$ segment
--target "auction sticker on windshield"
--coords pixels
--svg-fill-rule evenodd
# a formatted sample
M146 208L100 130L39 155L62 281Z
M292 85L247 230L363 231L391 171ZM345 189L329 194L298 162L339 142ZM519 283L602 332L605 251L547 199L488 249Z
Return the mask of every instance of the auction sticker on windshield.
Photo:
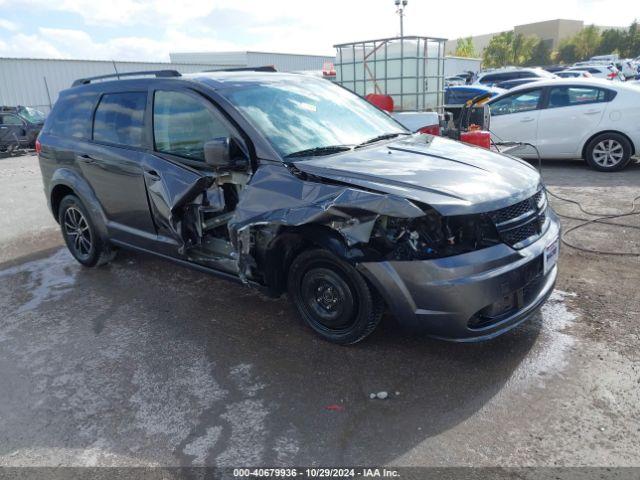
M546 275L553 267L557 262L559 254L559 237L556 237L551 243L546 246L544 251L543 258L543 274Z

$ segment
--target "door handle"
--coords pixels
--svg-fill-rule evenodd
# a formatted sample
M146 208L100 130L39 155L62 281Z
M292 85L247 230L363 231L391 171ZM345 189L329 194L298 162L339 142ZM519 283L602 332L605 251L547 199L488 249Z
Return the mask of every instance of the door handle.
M145 175L150 179L155 181L159 181L161 178L159 174L154 170L145 170Z
M0 129L5 130L9 128L5 126L0 126Z
M592 115L597 114L602 112L599 110L590 110L584 113L587 115Z
M94 159L90 156L86 154L81 154L83 155L77 155L77 159L86 164L90 164L95 163L95 159Z
M533 117L526 117L521 120L521 123L526 123L534 121L536 119Z

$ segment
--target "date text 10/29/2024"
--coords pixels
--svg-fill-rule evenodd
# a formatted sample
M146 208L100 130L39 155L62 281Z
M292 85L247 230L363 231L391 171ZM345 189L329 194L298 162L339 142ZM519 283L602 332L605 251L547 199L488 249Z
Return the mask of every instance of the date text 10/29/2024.
M298 478L302 479L321 478L399 478L400 474L397 470L384 468L237 468L233 470L233 476L237 478Z

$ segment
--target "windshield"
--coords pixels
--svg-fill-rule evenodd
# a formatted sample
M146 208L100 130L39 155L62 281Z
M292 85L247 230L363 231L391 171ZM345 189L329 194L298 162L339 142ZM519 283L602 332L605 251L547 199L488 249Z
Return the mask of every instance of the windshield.
M269 140L279 154L284 157L309 151L309 154L318 155L328 154L361 144L377 137L390 134L404 134L408 132L395 121L360 97L328 81L309 78L301 81L283 80L220 91L224 96L247 117L250 122Z
M45 118L45 114L38 110L34 109L30 107L21 107L19 114L28 121L32 123L40 123L44 122Z

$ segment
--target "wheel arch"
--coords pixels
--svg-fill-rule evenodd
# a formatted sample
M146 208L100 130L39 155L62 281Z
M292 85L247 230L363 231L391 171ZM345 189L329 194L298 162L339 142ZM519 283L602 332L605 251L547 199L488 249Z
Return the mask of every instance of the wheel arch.
M635 155L636 151L634 143L630 137L626 134L618 130L611 129L607 129L598 132L590 136L585 142L582 148L581 153L582 158L586 160L586 151L591 141L600 135L608 133L618 134L627 139L631 147L631 156Z
M70 195L74 195L79 198L87 210L98 232L103 239L108 239L107 226L107 219L104 211L92 188L84 178L74 171L69 169L59 169L54 174L50 182L50 192L48 196L49 206L54 217L58 222L59 209L60 203L65 196Z
M295 227L283 227L278 233L268 244L261 255L262 259L260 263L262 267L264 282L270 294L277 297L286 290L288 269L295 257L303 251L312 248L324 248L340 258L354 265L365 258L367 253L357 246L349 247L338 232L325 225L315 224L309 224Z
M59 219L59 207L62 199L68 195L76 195L76 192L72 188L65 184L56 184L52 189L50 196L50 204L52 213L56 221L60 220Z

